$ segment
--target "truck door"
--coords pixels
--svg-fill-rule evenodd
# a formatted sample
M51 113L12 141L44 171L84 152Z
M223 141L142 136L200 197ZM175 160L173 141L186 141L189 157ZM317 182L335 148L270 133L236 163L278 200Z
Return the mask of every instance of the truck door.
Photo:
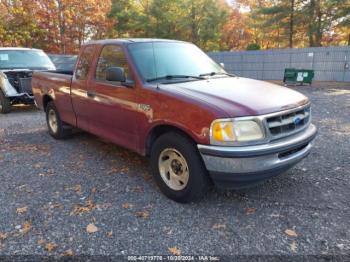
M128 82L133 80L126 56L122 46L114 44L109 44L101 47L96 63L94 73L88 83L88 88L87 92L91 95L88 99L90 108L89 111L90 120L89 127L90 132L114 142L115 143L133 150L137 150L139 145L138 132L138 124L140 115L139 110L137 87L128 87L124 86L119 82L110 82L106 80L106 72L109 67L120 67L124 69Z
M90 105L90 101L89 94L87 90L87 84L89 72L91 66L93 61L95 50L96 49L94 45L88 45L83 47L80 53L75 70L72 81L71 88L71 96L72 100L73 108L75 112L77 120L77 127L89 131L89 120L88 109Z

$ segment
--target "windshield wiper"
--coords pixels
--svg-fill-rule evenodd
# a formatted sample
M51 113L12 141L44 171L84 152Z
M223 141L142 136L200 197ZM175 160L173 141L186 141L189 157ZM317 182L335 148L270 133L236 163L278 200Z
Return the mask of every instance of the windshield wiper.
M165 75L167 76L163 76L149 79L145 80L148 82L151 82L159 80L166 80L179 79L183 78L187 79L191 78L200 80L204 80L205 78L202 76L183 75Z
M232 77L237 77L233 74L232 74L221 72L209 72L211 73L206 73L198 75L201 77L210 76L220 75L224 75Z

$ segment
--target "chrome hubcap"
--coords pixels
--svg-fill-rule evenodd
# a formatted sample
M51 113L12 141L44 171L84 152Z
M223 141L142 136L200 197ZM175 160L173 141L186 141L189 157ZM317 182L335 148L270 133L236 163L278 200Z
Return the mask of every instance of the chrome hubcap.
M56 112L53 110L51 108L48 114L48 122L51 130L55 133L57 133L58 128Z
M162 178L169 188L176 191L183 190L187 185L189 178L189 169L186 161L182 154L175 149L171 148L167 148L160 153L159 160L159 171Z

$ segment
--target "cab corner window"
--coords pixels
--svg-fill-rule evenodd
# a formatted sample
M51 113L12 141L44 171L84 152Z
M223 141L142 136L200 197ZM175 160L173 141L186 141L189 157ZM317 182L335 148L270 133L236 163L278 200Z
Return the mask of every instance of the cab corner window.
M89 73L89 69L91 65L93 59L94 51L94 46L88 46L86 47L85 47L80 56L80 58L78 62L75 74L76 78L76 79L83 80L87 79L88 73Z
M103 48L99 58L98 61L96 69L96 73L95 77L97 81L107 81L106 77L107 69L113 67L119 67L123 69L124 69L126 79L128 80L132 80L127 60L123 50L121 46L113 45L108 45Z

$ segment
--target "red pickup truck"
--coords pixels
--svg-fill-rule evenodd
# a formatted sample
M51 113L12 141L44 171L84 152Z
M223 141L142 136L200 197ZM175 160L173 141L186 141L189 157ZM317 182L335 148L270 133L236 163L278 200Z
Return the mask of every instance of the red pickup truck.
M213 181L218 187L231 188L238 188L252 185L259 181L279 174L289 169L309 154L317 129L311 122L310 102L304 95L284 87L269 83L235 76L228 73L193 44L179 41L151 39L117 39L111 40L92 41L82 47L75 67L74 72L51 71L33 73L32 86L37 106L46 112L49 133L56 139L66 138L74 127L82 129L150 158L151 173L163 193L168 197L179 202L188 202L203 196Z

